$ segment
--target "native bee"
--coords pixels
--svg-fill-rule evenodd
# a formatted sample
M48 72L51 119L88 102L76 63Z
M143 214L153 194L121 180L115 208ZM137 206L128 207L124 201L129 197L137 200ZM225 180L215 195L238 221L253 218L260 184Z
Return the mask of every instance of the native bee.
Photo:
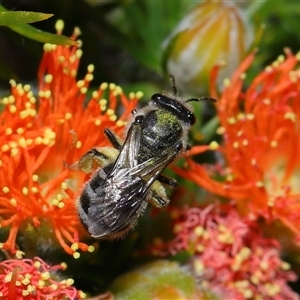
M110 239L121 237L132 228L149 203L159 208L166 206L170 201L167 196L163 184L173 187L177 185L176 181L165 177L161 174L164 169L185 151L189 149L187 142L189 129L195 122L195 117L188 102L212 99L204 97L185 100L179 97L173 83L174 94L154 94L148 105L141 109L132 111L132 119L129 124L126 136L124 141L109 129L105 129L105 134L114 147L93 148L85 154L77 163L77 168L88 173L96 169L90 180L85 185L77 202L77 208L80 221L90 234L95 238Z

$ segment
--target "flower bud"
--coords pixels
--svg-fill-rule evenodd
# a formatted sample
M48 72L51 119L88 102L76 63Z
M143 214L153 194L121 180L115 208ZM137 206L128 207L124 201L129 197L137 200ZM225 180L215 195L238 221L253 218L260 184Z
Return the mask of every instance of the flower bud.
M219 82L222 82L224 78L229 77L240 63L253 40L253 33L244 12L238 8L234 2L226 1L221 1L215 2L209 1L205 1L198 5L187 15L182 20L167 39L164 44L165 51L163 64L166 72L173 75L176 80L176 84L179 89L197 94L201 94L208 89L208 79L210 71L214 65L223 61L226 63L219 77Z

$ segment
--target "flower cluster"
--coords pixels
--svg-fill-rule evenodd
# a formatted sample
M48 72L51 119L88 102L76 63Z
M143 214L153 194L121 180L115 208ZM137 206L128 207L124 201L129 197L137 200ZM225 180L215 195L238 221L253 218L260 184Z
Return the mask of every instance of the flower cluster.
M218 149L223 155L225 163L223 180L214 179L205 167L195 162L191 159L188 160L188 170L176 170L183 176L192 180L209 191L235 200L240 213L252 219L262 217L268 222L279 220L295 234L295 241L300 241L300 187L299 183L300 157L298 147L300 147L300 128L299 124L300 110L300 92L299 88L300 78L299 68L297 66L300 58L299 54L294 55L289 49L285 49L285 56L282 55L253 79L249 86L244 91L243 87L246 76L245 71L249 68L255 57L255 53L251 53L242 63L231 78L224 81L224 89L219 97L216 90L216 79L220 66L215 67L212 73L211 94L218 99L216 106L220 122L218 133L223 135L223 143Z
M34 260L28 259L24 259L20 260L16 259L6 260L0 263L0 298L11 299L67 299L72 300L85 298L84 292L78 291L73 287L72 288L73 279L67 279L60 281L56 280L58 270L64 270L67 266L64 264L53 266L47 265L44 261L39 258L35 258Z
M136 105L141 94L132 94L128 97L124 95L121 88L113 84L104 83L88 97L87 92L90 83L93 78L93 65L89 65L87 75L81 80L75 80L82 51L76 47L59 46L46 44L38 73L39 84L37 93L28 85L21 85L11 80L11 95L2 99L3 110L0 116L0 179L1 183L0 194L0 213L2 218L0 224L3 239L5 227L10 228L7 240L1 244L2 248L15 252L17 235L21 229L24 234L29 225L33 228L37 228L42 224L49 226L46 234L54 233L54 238L58 241L65 251L78 257L77 249L93 251L92 248L79 241L79 231L80 225L76 213L76 209L73 190L78 192L84 181L84 175L65 168L63 163L66 159L68 164L74 163L87 151L94 146L103 146L108 144L103 132L105 127L109 127L118 134L122 135L126 119ZM124 110L119 119L116 112L118 100L122 103ZM63 24L60 20L57 24L57 30L61 32ZM78 36L79 32L76 28L73 36L74 40ZM76 140L70 133L71 129L76 135Z
M279 245L276 240L264 238L257 224L242 219L233 207L228 206L224 208L211 205L203 209L196 207L180 209L172 207L170 211L174 221L173 230L175 237L172 241L165 243L158 239L152 249L152 253L159 256L174 255L181 251L188 251L191 256L188 266L199 280L199 285L212 291L223 299L256 299L262 296L266 299L298 299L297 295L288 287L287 282L296 280L296 275L290 269L289 264L281 260L279 254Z

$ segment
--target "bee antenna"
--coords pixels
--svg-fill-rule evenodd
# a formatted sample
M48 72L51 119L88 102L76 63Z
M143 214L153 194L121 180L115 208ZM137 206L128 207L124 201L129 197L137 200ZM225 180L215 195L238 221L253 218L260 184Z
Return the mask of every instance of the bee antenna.
M175 95L179 94L178 93L178 91L176 87L175 81L175 77L171 74L169 74L169 75L171 82L172 88Z
M186 102L197 101L209 101L216 102L217 100L213 98L209 97L201 97L199 98L191 98L187 100L186 101Z

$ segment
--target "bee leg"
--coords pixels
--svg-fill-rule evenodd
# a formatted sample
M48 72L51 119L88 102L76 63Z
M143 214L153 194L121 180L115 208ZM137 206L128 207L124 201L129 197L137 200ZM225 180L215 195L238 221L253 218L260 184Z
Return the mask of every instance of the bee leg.
M159 175L157 179L159 182L174 188L175 187L177 186L177 181L173 179L168 178L162 175Z
M104 129L104 132L108 139L114 147L120 151L122 148L123 141L113 132L109 129L108 128Z
M97 169L100 167L102 168L106 166L111 163L113 163L119 152L117 149L110 147L94 147L83 155L78 162L74 163L73 165L69 166L69 169L74 170L78 170L84 172L88 174L92 173Z
M148 200L147 198L147 202L155 207L160 208L162 208L168 205L170 201L166 194L165 188L161 185L159 181L155 181L152 186L151 189L151 196Z

